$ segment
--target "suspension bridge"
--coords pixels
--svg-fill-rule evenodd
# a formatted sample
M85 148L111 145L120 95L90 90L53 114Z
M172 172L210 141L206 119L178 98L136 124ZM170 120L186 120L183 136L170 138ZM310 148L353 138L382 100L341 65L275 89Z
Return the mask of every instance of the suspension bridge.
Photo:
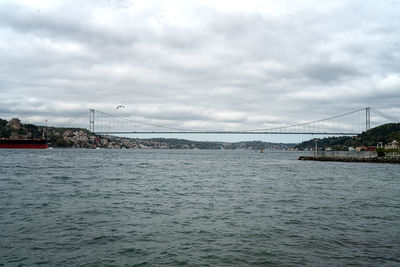
M88 119L88 130L94 133L106 135L107 134L299 134L322 135L356 135L368 130L372 127L375 127L389 122L400 123L398 119L383 113L371 107L367 107L331 117L303 123L293 124L285 126L255 129L235 130L217 130L191 129L171 127L164 125L160 125L124 117L120 115L112 114L93 109L82 112L61 124L57 127L72 127L78 121L84 119Z

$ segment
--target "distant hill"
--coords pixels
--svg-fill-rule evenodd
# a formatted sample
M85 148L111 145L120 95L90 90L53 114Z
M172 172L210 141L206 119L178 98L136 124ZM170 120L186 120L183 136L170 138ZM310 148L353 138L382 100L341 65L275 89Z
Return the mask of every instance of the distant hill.
M344 136L338 137L331 137L320 139L318 141L318 146L322 148L330 147L334 150L347 150L348 147L369 146L376 146L378 142L383 142L383 144L387 144L395 140L400 141L400 123L389 123L373 128L358 135L353 137ZM313 139L301 143L294 147L300 149L309 149L314 148L314 143Z
M55 147L88 148L141 148L174 149L238 149L259 150L262 148L268 150L292 150L295 144L278 143L274 143L258 141L247 141L231 143L229 142L216 142L194 141L182 139L166 138L159 138L143 139L123 137L113 136L101 136L90 132L86 129L78 128L63 128L39 126L31 124L24 124L20 123L19 119L13 119L9 121L0 119L0 138L15 138L19 139L32 138L41 138L43 134L50 146Z

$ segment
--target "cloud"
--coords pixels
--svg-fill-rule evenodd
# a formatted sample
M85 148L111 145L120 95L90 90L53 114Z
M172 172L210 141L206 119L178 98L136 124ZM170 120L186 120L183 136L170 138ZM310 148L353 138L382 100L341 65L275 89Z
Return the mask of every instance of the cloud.
M160 1L39 1L35 5L23 1L1 1L0 6L0 112L28 118L45 118L58 122L91 107L108 112L114 112L117 105L123 104L127 107L124 113L125 117L171 126L218 129L248 129L289 124L327 117L371 105L385 112L396 112L400 97L400 28L398 24L399 3L395 1L334 1L322 4L318 1L302 1L294 3L290 1L255 1L244 4L221 1L172 1L167 3Z

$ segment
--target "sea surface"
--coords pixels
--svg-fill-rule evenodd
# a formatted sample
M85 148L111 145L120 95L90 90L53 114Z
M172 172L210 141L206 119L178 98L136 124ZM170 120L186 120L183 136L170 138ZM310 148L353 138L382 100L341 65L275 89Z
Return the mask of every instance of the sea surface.
M298 156L305 154L290 152L276 152L189 150L80 150L55 149L51 150L0 150L0 265L9 266L265 266L400 266L400 165L381 164L297 161Z

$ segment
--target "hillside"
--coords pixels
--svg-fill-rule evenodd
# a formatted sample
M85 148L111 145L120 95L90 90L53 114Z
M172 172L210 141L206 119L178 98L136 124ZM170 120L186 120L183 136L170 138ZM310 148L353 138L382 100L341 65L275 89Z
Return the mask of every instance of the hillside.
M32 124L24 124L20 123L19 119L13 119L9 121L0 119L0 138L12 138L16 139L35 138L41 138L43 135L47 140L50 146L55 147L86 148L133 148L131 149L141 148L176 149L237 149L260 150L261 148L269 150L292 150L295 144L273 143L258 141L247 141L231 143L229 142L210 142L194 141L182 139L168 138L159 138L143 139L123 137L113 136L102 136L94 134L85 129L79 128L61 128L40 126L36 126Z
M338 137L331 137L320 139L318 141L318 146L322 148L330 147L334 150L346 150L350 147L367 146L376 146L380 142L387 144L395 140L400 141L400 123L389 123L373 128L358 135L353 137L344 136ZM301 143L294 147L300 149L310 149L314 148L314 143L313 139Z

